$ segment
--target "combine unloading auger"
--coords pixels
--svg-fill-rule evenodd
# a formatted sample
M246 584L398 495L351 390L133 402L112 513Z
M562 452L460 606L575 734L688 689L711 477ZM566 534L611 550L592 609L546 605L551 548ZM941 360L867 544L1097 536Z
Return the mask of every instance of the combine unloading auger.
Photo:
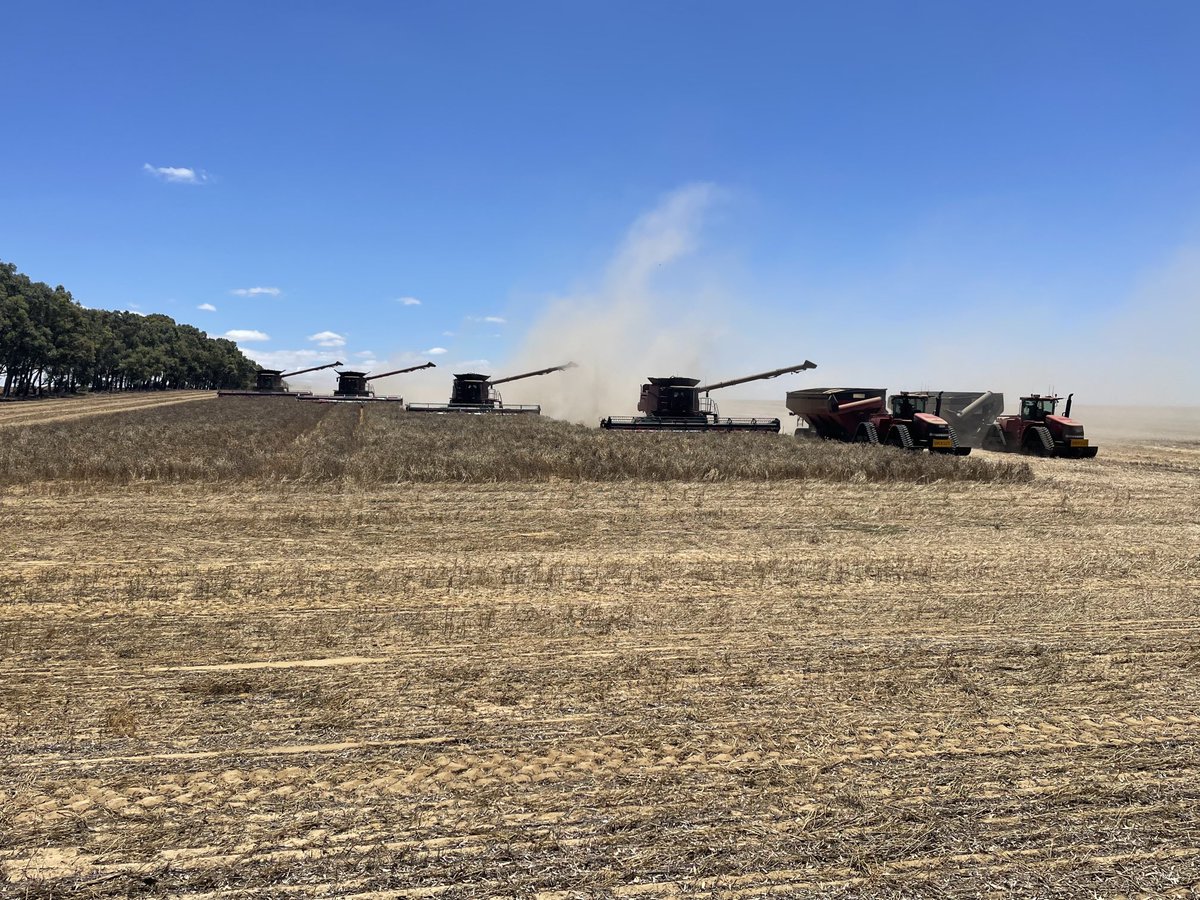
M455 374L450 400L448 404L412 403L407 405L406 410L410 412L441 413L515 414L540 414L540 405L533 404L521 405L505 405L499 392L494 389L498 385L576 367L572 361L564 364L494 380L488 375L476 373Z
M342 365L342 361L335 361L330 363L285 373L281 370L262 368L256 373L256 384L252 390L241 390L219 391L218 397L283 397L298 398L311 396L311 391L289 391L284 384L284 379L291 377Z
M774 418L720 418L717 406L708 395L710 391L758 380L768 379L816 368L816 364L807 360L801 364L701 386L698 379L675 376L651 378L642 387L638 407L645 415L630 417L609 416L601 420L600 427L608 430L698 432L758 432L779 433L781 420Z

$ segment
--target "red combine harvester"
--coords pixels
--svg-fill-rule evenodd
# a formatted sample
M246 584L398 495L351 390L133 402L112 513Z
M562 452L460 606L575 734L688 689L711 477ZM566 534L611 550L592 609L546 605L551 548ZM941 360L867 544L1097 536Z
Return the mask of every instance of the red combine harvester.
M701 386L698 379L675 376L652 378L642 385L638 409L646 415L630 417L609 416L600 421L600 427L607 430L693 432L758 432L779 433L781 421L777 418L721 418L715 402L707 395L712 390L815 368L816 364L806 360L801 364L722 382Z
M345 370L338 372L338 383L333 395L312 395L301 397L302 400L313 402L390 402L403 403L403 398L398 396L377 397L369 384L372 380L434 367L433 361L424 364L372 375L362 372Z
M1099 448L1091 444L1085 436L1083 424L1070 417L1073 394L1068 394L1062 416L1055 414L1057 404L1062 398L1058 396L1035 394L1021 398L1020 415L999 416L984 434L982 449L1005 452L1019 452L1042 456L1054 456L1072 458L1095 458Z
M543 375L576 367L572 361L565 364L495 380L484 374L474 373L455 374L449 404L413 403L405 407L407 412L489 414L540 414L540 405L505 405L500 394L494 389L498 385L526 378Z
M298 398L311 396L312 391L289 391L284 383L284 379L294 376L342 365L341 360L330 363L301 370L285 373L281 370L261 368L256 374L256 383L254 388L249 390L227 390L218 392L218 397L251 397Z
M934 412L926 412L931 397L928 393L902 392L891 396L890 404L885 403L886 389L860 388L822 388L789 392L786 399L789 410L808 424L807 428L797 427L797 437L810 437L869 444L885 444L901 448L964 456L969 455L971 448L960 443L952 427L940 415L940 399L936 401Z

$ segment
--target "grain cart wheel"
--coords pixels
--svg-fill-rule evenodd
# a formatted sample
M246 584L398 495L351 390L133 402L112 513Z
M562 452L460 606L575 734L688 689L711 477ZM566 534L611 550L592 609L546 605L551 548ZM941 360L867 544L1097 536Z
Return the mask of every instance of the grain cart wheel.
M855 433L854 442L875 445L879 445L879 439L877 430L874 424L870 423L860 423Z
M1026 452L1043 457L1052 456L1054 452L1054 445L1052 437L1048 429L1043 426L1032 426L1027 430L1024 443Z
M1006 452L1008 449L1004 433L999 426L993 423L986 431L982 441L982 449L990 451L1001 452Z
M889 435L888 443L899 448L909 450L914 449L914 444L908 427L904 425L894 425Z

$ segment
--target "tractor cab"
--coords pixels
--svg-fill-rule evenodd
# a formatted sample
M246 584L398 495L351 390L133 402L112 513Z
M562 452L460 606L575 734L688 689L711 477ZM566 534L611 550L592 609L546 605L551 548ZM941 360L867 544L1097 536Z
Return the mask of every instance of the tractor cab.
M891 413L894 418L904 420L912 420L917 413L926 413L929 395L903 392L890 397Z
M1034 395L1021 398L1021 409L1020 416L1023 421L1045 421L1046 417L1054 414L1058 402L1061 398L1057 396L1049 396Z

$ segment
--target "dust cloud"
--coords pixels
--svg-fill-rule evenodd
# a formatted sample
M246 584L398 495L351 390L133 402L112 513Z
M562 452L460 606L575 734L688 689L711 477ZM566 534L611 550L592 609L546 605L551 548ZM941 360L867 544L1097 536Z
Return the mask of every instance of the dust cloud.
M635 414L640 386L647 376L712 374L714 351L723 331L722 301L710 291L698 300L675 280L679 263L696 251L704 218L717 194L710 184L690 184L666 196L656 208L637 219L618 246L596 287L553 299L527 335L506 372L520 372L573 361L579 368L502 386L505 402L541 403L544 415L594 425L604 416Z

